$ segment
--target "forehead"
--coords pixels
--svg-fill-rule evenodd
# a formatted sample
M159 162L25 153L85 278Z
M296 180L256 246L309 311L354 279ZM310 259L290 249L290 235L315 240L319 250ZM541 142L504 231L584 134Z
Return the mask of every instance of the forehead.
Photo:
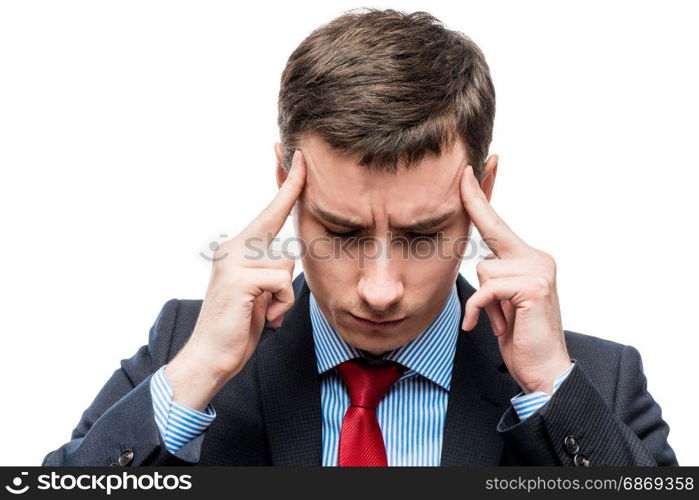
M371 171L357 165L355 160L332 150L324 140L314 135L307 137L302 146L307 168L304 204L312 203L333 212L365 218L380 213L402 218L411 218L428 215L433 211L454 207L460 203L459 182L463 168L467 162L466 148L461 140L457 140L453 148L439 156L428 152L421 162L407 169L400 167L396 173Z

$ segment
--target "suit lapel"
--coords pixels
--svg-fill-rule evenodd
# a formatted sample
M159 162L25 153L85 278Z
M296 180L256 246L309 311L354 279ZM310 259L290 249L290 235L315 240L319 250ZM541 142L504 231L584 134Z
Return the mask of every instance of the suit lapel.
M320 387L313 341L309 310L309 291L302 272L293 282L295 305L285 314L282 327L278 329L268 328L262 335L274 336L259 349L258 365L262 408L272 464L286 466L320 466L322 443Z
M446 466L498 465L503 451L503 443L496 430L499 420L508 407L510 398L518 392L518 386L508 374L499 352L497 340L494 336L486 312L482 310L475 328L469 332L461 330L457 343L443 437L441 465ZM465 301L476 291L459 273L457 280L457 289L462 306L460 324L463 317Z

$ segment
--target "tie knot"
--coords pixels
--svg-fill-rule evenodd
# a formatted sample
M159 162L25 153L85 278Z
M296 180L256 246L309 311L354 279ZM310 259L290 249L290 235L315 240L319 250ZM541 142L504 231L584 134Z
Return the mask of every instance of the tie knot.
M350 405L368 408L376 408L391 387L402 375L405 371L405 367L393 361L369 362L362 358L356 358L339 364L337 368L348 390L350 398Z

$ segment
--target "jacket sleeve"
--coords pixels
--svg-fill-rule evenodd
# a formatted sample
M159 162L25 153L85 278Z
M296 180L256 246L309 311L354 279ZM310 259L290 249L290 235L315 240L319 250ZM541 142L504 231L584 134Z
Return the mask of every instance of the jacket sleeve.
M524 422L520 422L512 407L503 415L497 429L506 444L516 455L520 463L528 465L635 466L662 466L677 465L675 454L667 441L669 427L662 418L660 407L649 394L640 355L636 349L630 346L624 346L620 353L613 402L605 401L583 366L576 362L576 367L544 406Z
M83 414L69 441L45 456L41 466L170 465L188 465L198 462L201 447L206 431L187 443L174 454L168 451L156 423L150 387L150 381L155 371L167 362L180 300L172 299L165 303L150 330L148 344L141 347L131 358L122 360L119 367L112 375Z

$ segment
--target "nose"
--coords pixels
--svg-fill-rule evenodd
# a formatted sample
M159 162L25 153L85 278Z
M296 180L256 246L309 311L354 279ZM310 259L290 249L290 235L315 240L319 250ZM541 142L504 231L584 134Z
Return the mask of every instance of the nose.
M364 266L358 285L358 293L361 299L370 307L376 311L382 312L387 310L394 304L400 301L404 292L404 286L400 277L400 273L397 264L393 259L386 255L382 255L365 261Z

